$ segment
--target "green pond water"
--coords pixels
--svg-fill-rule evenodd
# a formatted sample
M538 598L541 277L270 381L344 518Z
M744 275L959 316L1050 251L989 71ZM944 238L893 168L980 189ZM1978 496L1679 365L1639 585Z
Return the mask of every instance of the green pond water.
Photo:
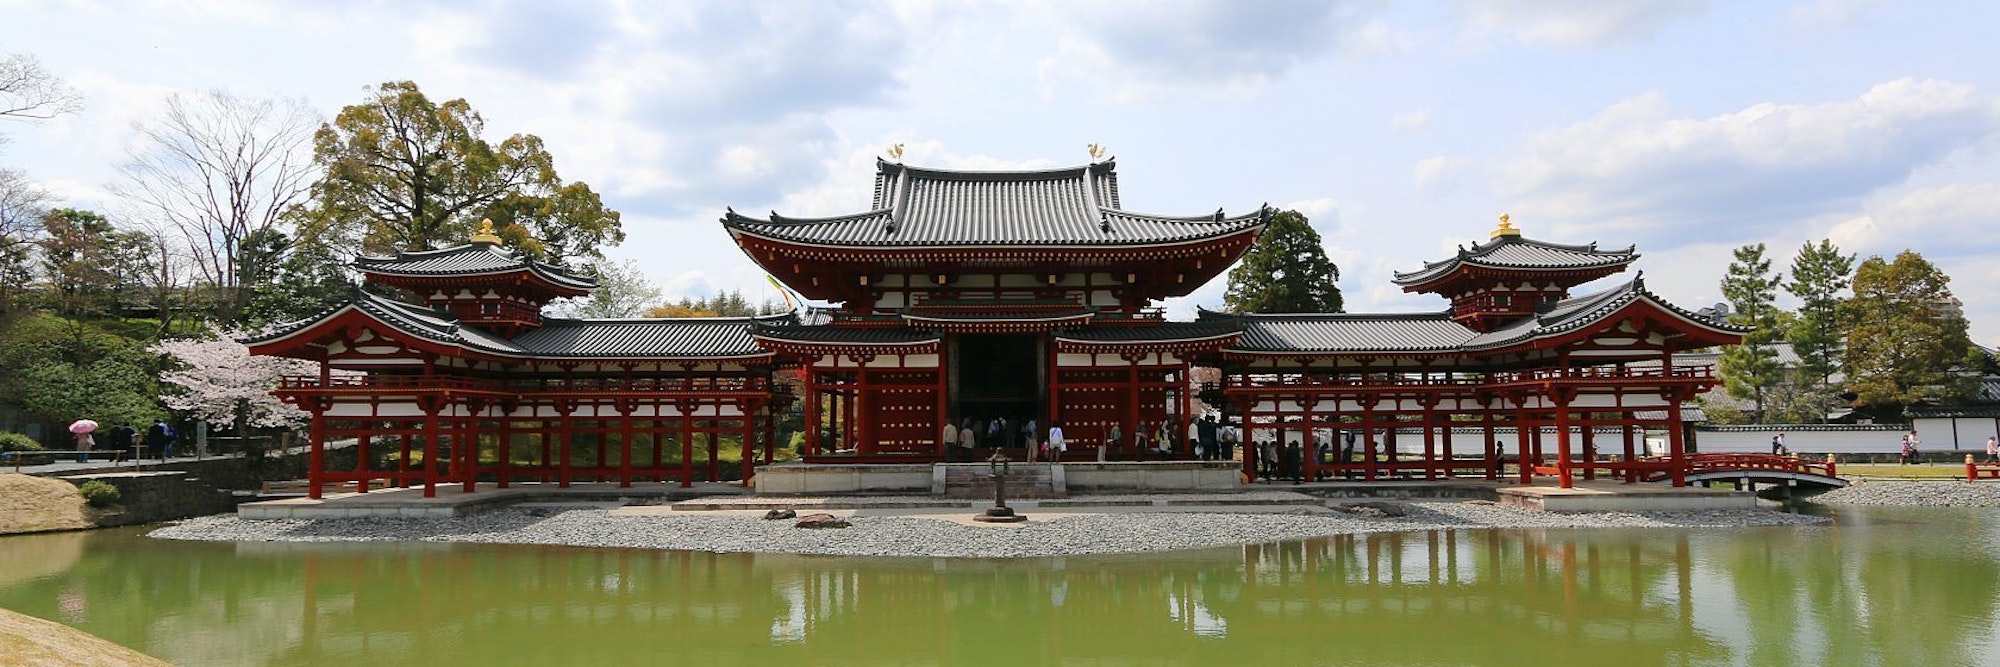
M1840 510L1835 527L1673 530L1490 530L1370 535L1186 552L1028 560L878 559L422 543L191 543L148 539L137 529L0 538L0 607L58 621L182 665L806 665L833 664L933 665L2000 665L2000 510Z

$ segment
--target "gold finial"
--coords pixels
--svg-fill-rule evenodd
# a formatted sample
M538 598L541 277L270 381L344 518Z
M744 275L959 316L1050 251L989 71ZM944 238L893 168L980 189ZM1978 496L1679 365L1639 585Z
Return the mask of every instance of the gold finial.
M495 232L493 222L489 219L482 219L480 228L477 233L471 236L469 240L473 243L485 243L499 245L504 242Z
M1511 225L1511 215L1503 213L1499 217L1500 225L1490 233L1490 238L1497 239L1503 236L1507 236L1520 237L1520 230Z
M892 145L887 152L888 156L895 162L900 163L901 158L904 153L904 145L900 143Z
M1107 151L1107 147L1101 144L1091 142L1088 146L1088 152L1093 163L1098 162L1102 160Z

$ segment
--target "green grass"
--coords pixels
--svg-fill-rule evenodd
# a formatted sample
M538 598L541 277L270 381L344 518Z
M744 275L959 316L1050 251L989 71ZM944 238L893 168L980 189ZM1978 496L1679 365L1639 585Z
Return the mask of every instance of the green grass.
M1939 465L1856 464L1838 464L1837 473L1844 477L1863 477L1893 479L1962 479L1966 473L1963 464Z

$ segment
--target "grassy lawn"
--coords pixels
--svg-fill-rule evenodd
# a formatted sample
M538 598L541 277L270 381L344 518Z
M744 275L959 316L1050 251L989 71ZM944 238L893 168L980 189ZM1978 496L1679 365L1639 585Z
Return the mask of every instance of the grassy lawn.
M1837 472L1844 477L1864 477L1894 479L1942 479L1963 478L1966 470L1962 464L1944 465L1909 465L1883 464L1843 464L1838 465Z

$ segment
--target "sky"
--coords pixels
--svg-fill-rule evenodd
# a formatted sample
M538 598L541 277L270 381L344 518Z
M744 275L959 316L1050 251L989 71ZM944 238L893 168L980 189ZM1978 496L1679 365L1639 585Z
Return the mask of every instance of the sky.
M40 124L1 124L0 166L22 170L77 206L117 212L124 205L108 193L138 140L132 124L157 117L168 94L217 90L252 98L297 98L328 118L384 81L415 80L434 101L463 98L484 116L489 141L522 132L543 137L563 179L585 181L622 215L628 240L606 254L635 261L675 298L740 288L753 300L777 297L716 221L727 206L751 214L838 215L868 208L875 159L903 143L905 164L965 170L1083 165L1088 143L1106 144L1118 163L1125 209L1177 215L1248 211L1264 203L1307 213L1340 271L1349 312L1418 312L1444 309L1442 298L1402 293L1389 279L1486 237L1503 212L1532 239L1637 247L1648 288L1690 309L1715 303L1732 248L1765 242L1780 272L1803 243L1824 238L1864 257L1916 250L1947 271L1981 345L2000 342L2000 179L2000 5L1981 2L1606 0L1207 1L1157 2L438 2L0 2L0 52L31 55L84 96L84 110ZM1222 278L1166 305L1175 317L1221 304Z

